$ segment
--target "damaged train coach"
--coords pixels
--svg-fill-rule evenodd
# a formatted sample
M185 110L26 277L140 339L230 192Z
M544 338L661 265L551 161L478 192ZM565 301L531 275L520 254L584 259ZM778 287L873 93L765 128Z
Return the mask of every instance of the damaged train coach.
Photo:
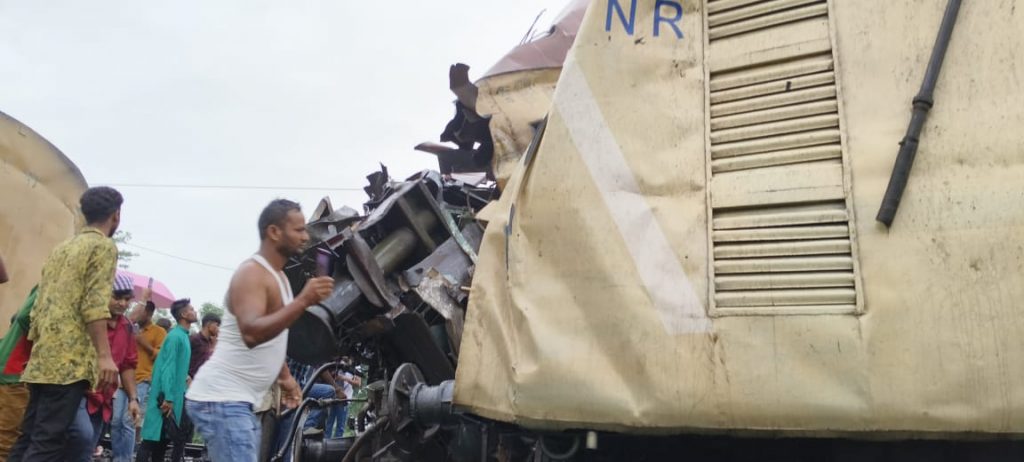
M289 351L322 361L346 353L371 366L370 396L357 424L360 436L341 442L300 440L294 450L306 460L386 461L669 460L690 457L724 460L861 460L958 454L978 460L1014 460L1024 453L1018 441L1024 433L1024 239L1024 140L1013 127L1024 125L1024 16L1011 0L964 2L954 0L595 0L587 6L534 139L498 191L425 173L400 183L372 174L367 217L320 214L321 242L288 269L295 287L314 272L318 254L330 255L336 295L306 314Z

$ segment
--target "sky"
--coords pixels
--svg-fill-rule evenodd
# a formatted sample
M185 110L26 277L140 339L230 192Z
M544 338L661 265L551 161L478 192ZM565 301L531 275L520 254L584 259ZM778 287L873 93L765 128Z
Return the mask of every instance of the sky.
M344 204L361 211L365 176L385 164L396 180L425 169L437 169L434 157L411 149L421 141L435 141L454 112L448 85L448 66L459 61L471 65L470 77L476 79L523 38L539 13L544 12L537 26L543 30L567 2L466 0L435 2L278 1L248 0L141 2L136 0L52 1L0 0L0 110L25 123L64 152L79 168L90 186L113 185L124 194L121 229L132 234L129 270L162 280L177 297L190 297L196 307L205 302L220 304L234 267L258 249L257 216L264 205L278 196L298 201L309 215L323 196L330 196L335 208ZM242 186L268 189L173 187L167 185Z

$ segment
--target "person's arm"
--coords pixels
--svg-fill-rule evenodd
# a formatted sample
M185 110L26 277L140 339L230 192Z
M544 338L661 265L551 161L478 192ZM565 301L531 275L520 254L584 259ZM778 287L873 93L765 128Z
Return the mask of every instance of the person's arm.
M107 321L110 316L108 306L111 295L111 288L116 268L117 250L113 242L108 239L93 249L87 261L81 262L82 266L74 268L82 272L82 293L77 306L97 354L98 359L99 379L93 386L97 389L102 389L111 384L116 384L118 369L111 355L109 342L107 338Z
M133 368L121 370L121 382L128 398L128 411L133 421L137 423L141 414L139 404L137 401L137 388L135 380L135 369Z
M287 408L293 408L297 407L302 397L302 391L297 382L291 374L286 362L284 363L277 379L277 382L281 389L281 401L283 406Z
M274 338L301 316L307 307L320 302L329 295L333 287L333 279L329 277L321 277L309 279L299 295L293 301L282 308L269 313L268 306L270 299L268 295L269 287L263 277L272 277L254 263L241 269L232 279L229 290L229 309L236 318L242 338L247 347L253 348Z
M155 357L157 353L157 349L156 349L149 345L145 338L141 334L136 337L136 345L144 351L151 357Z
M108 385L115 384L117 379L118 369L111 355L109 343L107 336L107 323L105 318L87 323L86 328L94 346L97 352L98 360L99 377L98 382L94 385L94 389L99 390L106 388Z
M335 391L336 398L341 399L349 398L344 392L343 384L338 382L335 375L328 369L323 370L319 376L321 380L330 385Z
M9 281L9 277L6 268L2 259L2 257L0 257L0 284L5 283Z

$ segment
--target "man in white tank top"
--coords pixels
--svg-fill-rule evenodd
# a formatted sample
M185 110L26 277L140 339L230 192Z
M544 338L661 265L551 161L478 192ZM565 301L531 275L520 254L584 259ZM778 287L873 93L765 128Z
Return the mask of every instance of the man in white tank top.
M209 455L214 462L231 461L257 461L261 430L253 408L276 381L281 387L283 404L288 407L295 407L301 397L301 391L285 364L288 328L310 306L320 302L332 292L333 280L327 276L310 279L297 297L293 297L293 292L282 270L288 258L299 253L309 239L301 209L297 203L282 199L270 203L261 213L258 224L261 240L259 252L241 264L233 276L225 301L226 306L217 346L209 359L197 373L186 395L186 409L196 428L206 442Z

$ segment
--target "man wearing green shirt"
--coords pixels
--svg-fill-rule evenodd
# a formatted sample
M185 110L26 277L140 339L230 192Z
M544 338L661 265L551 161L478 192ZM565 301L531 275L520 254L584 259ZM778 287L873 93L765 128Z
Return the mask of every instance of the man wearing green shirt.
M117 249L111 238L120 223L121 194L109 187L89 188L80 199L81 210L87 224L75 237L57 246L44 264L37 299L31 314L28 340L33 342L31 357L21 377L22 381L28 384L30 395L22 423L22 433L12 449L9 462L59 461L63 459L68 429L87 390L93 387L101 389L112 383L116 383L118 370L110 351L107 334L108 307L117 260Z
M182 423L182 416L191 352L189 337L189 330L192 324L197 321L197 315L188 298L172 302L171 313L177 323L170 331L161 347L154 366L151 386L146 403L147 410L142 429L143 442L137 454L137 462L148 461L163 462L168 441L167 436L176 437L180 435L168 435L164 428L164 419L158 416L164 416L174 421L176 427ZM172 454L172 460L180 461L183 454Z

